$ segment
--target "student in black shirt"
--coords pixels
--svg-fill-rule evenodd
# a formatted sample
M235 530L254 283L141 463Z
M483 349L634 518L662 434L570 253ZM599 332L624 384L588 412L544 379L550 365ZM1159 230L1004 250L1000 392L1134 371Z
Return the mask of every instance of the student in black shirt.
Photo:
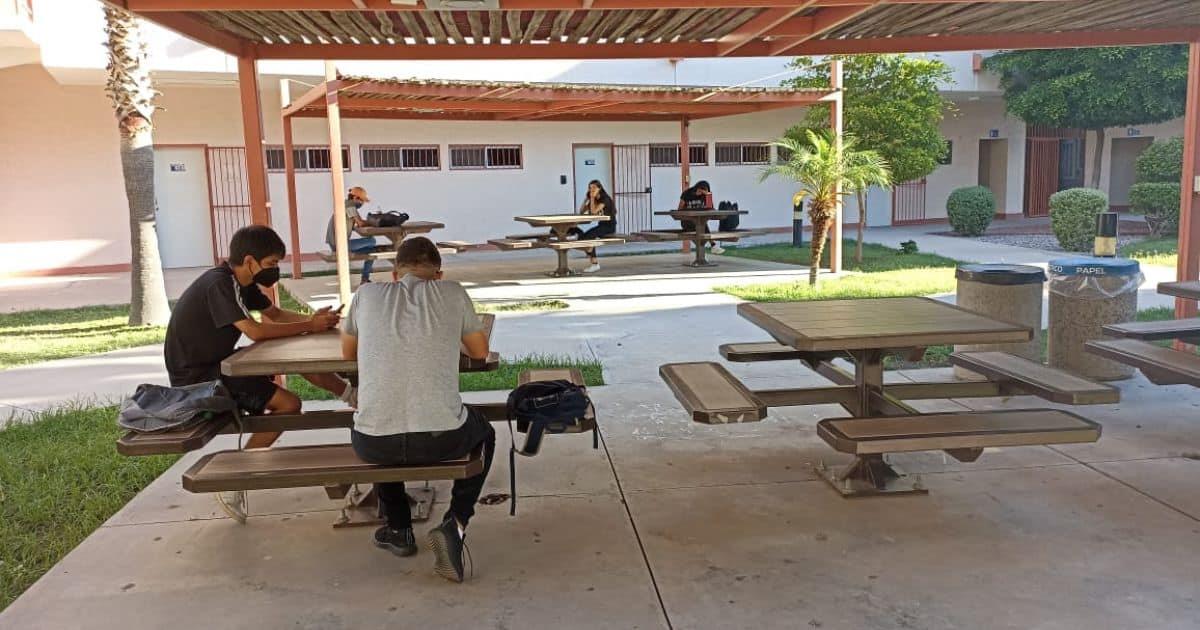
M601 221L586 230L576 227L569 228L568 235L574 235L580 240L598 239L610 236L616 232L616 210L615 203L599 180L591 180L588 185L587 195L579 210L579 214L604 215L611 218L606 221ZM589 248L584 251L589 258L590 266L584 269L584 273L593 273L601 270L595 248Z
M709 183L705 180L701 180L691 187L683 191L680 196L680 200L677 209L681 210L696 209L711 209L712 205L708 198L712 191ZM686 232L693 232L696 228L695 222L688 220L681 220L681 229ZM716 242L712 242L712 253L721 254L725 250ZM703 232L708 233L707 221L703 225Z
M259 288L273 286L279 279L279 262L285 254L285 244L270 227L254 225L240 229L231 238L229 261L206 271L185 290L173 309L165 340L165 361L172 387L220 379L234 397L240 409L251 415L298 413L302 404L295 394L278 386L270 376L230 377L220 375L220 362L236 351L236 345L243 334L254 341L325 331L338 325L339 315L328 308L321 309L311 316L282 309L274 305ZM303 375L310 382L348 400L354 391L336 374ZM278 437L278 433L253 434L246 444L246 448L269 447ZM250 314L258 310L261 321L256 321Z

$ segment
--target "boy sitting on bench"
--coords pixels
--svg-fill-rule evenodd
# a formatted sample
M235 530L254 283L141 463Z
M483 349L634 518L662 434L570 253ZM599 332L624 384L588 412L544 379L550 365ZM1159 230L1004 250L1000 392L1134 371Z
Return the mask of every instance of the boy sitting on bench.
M259 288L273 286L279 279L279 261L285 254L285 244L270 227L255 225L239 229L232 237L227 261L202 273L184 292L173 309L165 336L165 362L172 387L220 379L232 395L242 411L252 415L299 413L302 401L293 393L276 385L271 376L232 377L220 375L220 363L236 351L236 344L243 334L255 341L329 330L337 325L340 317L327 307L310 316L282 309L274 305ZM347 400L354 390L336 374L307 374L304 379ZM246 443L246 448L270 447L280 433L253 433ZM251 315L252 310L260 313L261 321L256 321Z
M441 524L428 532L427 543L435 555L435 572L456 583L464 580L463 537L491 465L495 446L495 431L481 414L463 405L459 390L459 352L477 360L489 356L488 340L469 296L459 283L442 280L441 257L435 244L425 237L412 237L398 246L393 273L395 282L360 285L342 327L343 357L357 360L359 379L352 443L358 457L370 463L385 465L422 465L462 458L483 446L484 470L474 477L454 481L451 504ZM411 556L417 551L412 528L410 506L403 481L375 485L388 523L374 533L374 544L399 556Z

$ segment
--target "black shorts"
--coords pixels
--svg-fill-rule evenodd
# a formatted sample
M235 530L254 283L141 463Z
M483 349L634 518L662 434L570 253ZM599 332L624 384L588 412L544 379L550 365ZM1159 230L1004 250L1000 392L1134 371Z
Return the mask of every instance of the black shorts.
M222 376L221 381L230 392L240 410L250 415L263 415L269 401L275 394L278 387L271 376L258 376L238 377Z

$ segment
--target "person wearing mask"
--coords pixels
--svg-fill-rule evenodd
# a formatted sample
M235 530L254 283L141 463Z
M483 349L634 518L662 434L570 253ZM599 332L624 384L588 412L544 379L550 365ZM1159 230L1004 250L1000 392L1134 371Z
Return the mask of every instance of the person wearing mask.
M587 240L606 237L616 233L616 212L615 203L600 181L594 180L589 182L586 198L579 208L579 214L592 215L604 215L611 218L606 221L600 221L594 226L584 230L578 227L571 228L567 235L575 235L580 240ZM590 262L590 266L584 269L584 273L593 273L601 270L595 247L585 250Z
M712 191L710 184L705 180L701 180L691 187L683 191L680 196L680 200L677 209L681 210L712 209L711 198ZM686 232L693 232L696 228L696 223L690 220L681 220L681 229ZM722 254L724 250L717 241L712 241L711 252L717 254ZM708 233L706 221L703 225L703 232Z
M349 189L345 204L345 209L348 237L350 232L367 225L366 221L360 213L360 209L367 204L370 200L364 188L356 186ZM375 251L378 243L374 237L351 237L348 241L347 249L350 253L367 254ZM333 215L331 216L327 226L326 242L332 251L336 251L336 241ZM368 257L363 263L361 273L361 283L370 283L370 275L373 269L374 260Z
M441 258L436 244L424 237L411 237L398 245L392 283L376 283L360 286L342 325L342 355L357 361L360 380L351 441L356 454L366 462L387 466L432 464L460 458L482 448L484 471L473 477L454 481L450 506L441 523L427 533L427 542L435 556L435 573L456 583L464 580L463 539L493 460L496 433L489 422L476 410L464 406L459 392L459 353L478 359L489 356L488 339L470 297L459 283L442 279ZM376 487L387 522L374 533L373 544L398 556L411 556L417 552L408 499L403 482L378 483Z

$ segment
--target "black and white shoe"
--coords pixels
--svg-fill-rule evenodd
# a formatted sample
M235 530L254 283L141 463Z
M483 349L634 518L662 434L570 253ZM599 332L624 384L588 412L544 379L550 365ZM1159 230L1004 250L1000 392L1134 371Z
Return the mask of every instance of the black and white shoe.
M428 544L435 557L435 572L440 576L448 580L459 583L464 581L465 568L464 563L464 552L465 546L463 538L459 533L458 525L453 517L448 516L441 524L428 532L427 538Z
M392 529L386 525L376 530L374 536L374 542L375 546L389 551L395 555L403 557L411 556L417 553L417 547L414 534L411 527L400 530Z

